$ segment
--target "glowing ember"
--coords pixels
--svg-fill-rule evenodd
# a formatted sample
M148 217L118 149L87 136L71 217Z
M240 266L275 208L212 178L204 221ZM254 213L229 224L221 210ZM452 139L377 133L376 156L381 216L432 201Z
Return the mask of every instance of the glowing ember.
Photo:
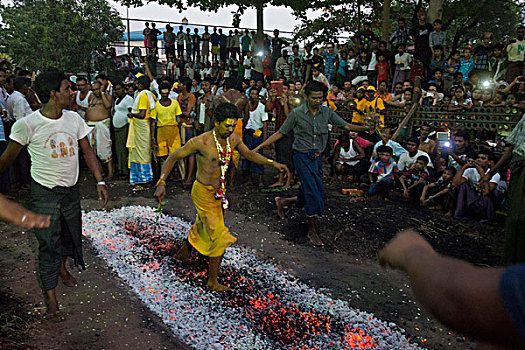
M371 314L350 308L344 301L336 300L306 285L269 263L262 261L254 253L238 247L231 247L226 251L219 279L235 290L231 292L219 293L209 292L206 288L207 259L202 256L193 256L195 263L187 266L173 259L173 255L186 237L190 224L180 219L162 215L157 223L158 216L152 208L133 206L107 212L90 212L84 214L84 233L107 262L131 287L149 308L160 316L176 336L197 349L420 349L415 345L409 343L401 330L377 319Z

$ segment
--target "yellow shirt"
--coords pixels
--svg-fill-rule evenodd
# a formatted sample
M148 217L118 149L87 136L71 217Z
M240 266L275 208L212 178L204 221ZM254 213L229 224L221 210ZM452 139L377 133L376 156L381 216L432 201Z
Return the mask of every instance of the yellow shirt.
M140 95L137 108L139 111L142 110L146 110L146 115L144 119L147 119L151 118L151 114L150 103L149 99L146 93Z
M384 115L378 113L381 111L385 110L385 108L383 100L379 97L375 97L372 101L369 101L369 104L367 108L369 113L372 112L376 112L380 120L380 125L379 123L380 128L385 126L384 119Z
M362 98L361 100L354 99L355 104L357 109L366 114L368 107L370 103L366 98ZM357 112L353 112L353 116L352 121L354 123L358 123L364 125L365 123L365 119L366 115L363 115Z
M162 105L158 100L156 103L156 105L152 115L156 120L157 126L177 126L178 124L176 117L182 114L180 106L178 102L174 99L170 99L172 103L167 107Z

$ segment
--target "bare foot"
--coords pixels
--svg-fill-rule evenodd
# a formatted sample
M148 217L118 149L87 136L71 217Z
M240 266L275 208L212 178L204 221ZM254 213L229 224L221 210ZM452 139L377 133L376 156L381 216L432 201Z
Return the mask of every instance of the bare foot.
M268 187L272 188L275 188L284 186L284 182L278 181L273 184Z
M44 317L47 319L51 319L57 316L59 309L58 301L57 301L56 297L50 298L48 295L46 298L46 303L47 309L46 313Z
M279 216L281 220L283 220L285 219L283 211L283 207L281 202L281 198L279 197L275 197L275 200L274 198L277 207L277 211L278 215Z
M449 211L445 214L445 217L449 219L453 217L453 213Z
M320 238L315 230L309 230L307 236L310 242L315 246L324 246L324 244L322 240Z
M60 277L64 285L65 285L68 287L74 287L77 283L76 279L71 275L67 269L65 269L60 271Z
M210 290L215 291L219 291L217 292L224 291L229 291L232 289L228 287L221 284L217 282L208 282L207 285Z

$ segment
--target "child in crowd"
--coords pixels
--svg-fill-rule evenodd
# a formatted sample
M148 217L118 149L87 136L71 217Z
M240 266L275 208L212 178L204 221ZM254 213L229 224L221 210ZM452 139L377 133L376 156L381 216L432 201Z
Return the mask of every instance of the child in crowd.
M471 56L471 49L467 47L463 49L463 55L460 59L460 66L459 70L463 75L463 79L464 81L468 81L470 72L474 69L474 60Z
M493 100L487 105L491 106L504 106L505 104L505 93L500 91L497 91L494 96Z
M430 206L431 204L431 209L445 209L450 210L451 205L453 205L451 199L453 199L453 189L452 180L456 173L456 169L452 167L447 167L444 171L441 177L437 181L424 186L420 199L421 205L426 206ZM449 216L453 215L450 211Z
M442 26L442 22L440 19L436 19L433 23L433 27L434 31L430 33L429 38L429 45L432 52L433 57L436 57L436 50L438 46L440 46L442 51L443 55L445 51L445 47L446 43L445 44L446 37L445 32L441 31Z
M398 52L395 56L395 71L392 86L392 90L394 90L396 84L405 82L404 81L408 78L406 73L410 71L410 65L412 60L412 56L406 52L405 53L406 45L401 43L398 47Z
M457 50L453 50L455 51L452 51L451 55L446 64L445 69L445 88L446 90L450 89L451 86L454 79L454 75L459 71L460 65L460 52Z
M389 75L389 70L390 68L388 63L386 60L384 55L379 53L377 56L378 63L377 61L375 68L377 75L377 79L376 86L380 87L379 86L379 82L384 81L388 81Z
M421 78L421 80L424 76L424 68L423 63L419 60L415 60L411 68L410 75L409 79L414 83L415 83L417 77Z
M429 72L433 72L437 69L444 70L446 67L446 61L444 57L443 58L444 50L444 49L442 45L436 45L433 50L434 54L430 61Z
M411 169L405 172L403 172L399 180L403 188L403 199L406 201L413 199L420 198L423 187L427 185L430 176L427 170L427 166L429 161L428 157L424 156L419 156Z
M390 191L394 188L396 179L398 175L399 170L396 163L392 158L393 152L392 148L388 146L382 145L377 148L377 153L379 160L373 167L369 173L369 179L372 184L368 192L368 196L376 196L385 199L387 198ZM376 180L374 182L374 176L376 176Z

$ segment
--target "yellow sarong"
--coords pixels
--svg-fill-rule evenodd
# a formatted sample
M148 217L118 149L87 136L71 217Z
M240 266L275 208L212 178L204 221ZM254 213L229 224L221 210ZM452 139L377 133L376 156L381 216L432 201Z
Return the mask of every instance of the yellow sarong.
M195 180L191 193L193 202L197 211L196 221L192 226L188 234L188 241L200 254L210 257L219 257L223 255L226 248L236 241L237 239L230 234L224 223L224 212L221 201L214 198L216 190L213 186L204 185Z
M167 125L163 126L157 126L157 138L158 152L157 156L165 156L169 155L174 152L181 147L181 142L180 133L178 125Z

